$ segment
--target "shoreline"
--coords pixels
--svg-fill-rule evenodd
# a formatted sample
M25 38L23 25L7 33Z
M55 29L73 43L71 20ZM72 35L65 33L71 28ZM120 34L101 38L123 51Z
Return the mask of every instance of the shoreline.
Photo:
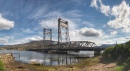
M106 71L110 70L109 71L114 69L116 67L116 63L102 63L100 60L101 57L86 58L80 59L80 60L79 62L72 65L68 65L54 66L48 66L36 64L28 64L20 62L14 60L13 56L10 54L0 54L1 59L5 65L5 69L8 71L62 71L60 70L65 71Z

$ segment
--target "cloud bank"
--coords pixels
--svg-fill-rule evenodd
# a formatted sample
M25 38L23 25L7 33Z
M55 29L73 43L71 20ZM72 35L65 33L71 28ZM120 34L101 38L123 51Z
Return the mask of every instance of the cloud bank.
M8 30L14 27L14 21L11 21L2 17L2 14L0 14L0 30Z
M92 0L91 5L91 7L95 7L97 9L101 11L101 13L105 14L105 16L114 17L114 19L109 21L108 21L107 25L112 28L116 29L120 29L122 32L129 33L130 31L129 27L130 29L130 8L129 4L125 3L127 2L123 0L121 4L113 6L113 7L108 6L103 4L101 0ZM99 6L98 4L99 2Z
M89 37L101 37L103 34L101 30L96 30L98 29L83 27L85 28L82 28L78 30L71 32L70 31L70 35L77 36L78 34L82 36Z

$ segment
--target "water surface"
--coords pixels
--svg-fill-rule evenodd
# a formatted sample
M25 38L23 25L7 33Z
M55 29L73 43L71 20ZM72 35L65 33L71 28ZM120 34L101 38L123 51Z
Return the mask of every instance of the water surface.
M50 54L38 52L30 51L25 51L11 50L0 50L0 53L13 53L13 55L15 58L15 60L20 61L24 63L33 63L34 62L45 65L52 65L50 66L57 65L63 65L72 64L78 62L77 56L78 57L93 57L94 56L93 52L94 53L93 51L87 51L73 52L67 52L70 54Z

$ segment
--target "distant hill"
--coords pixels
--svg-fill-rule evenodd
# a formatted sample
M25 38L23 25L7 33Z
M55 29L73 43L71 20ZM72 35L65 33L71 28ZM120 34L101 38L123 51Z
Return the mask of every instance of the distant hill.
M106 48L110 46L115 46L115 44L103 44L99 47L103 47Z
M0 49L4 49L11 50L15 49L26 50L28 48L39 48L43 47L44 44L49 44L51 42L48 40L44 40L46 41L41 40L39 41L31 41L27 43L14 45L1 45L1 48Z
M6 46L4 45L0 45L0 47Z
M48 40L42 41L44 40L39 40L41 41L31 41L27 43L14 45L0 45L1 48L0 49L14 50L14 49L18 50L16 49L23 50L35 48L39 48L44 47L44 44L49 45L50 45L50 41ZM102 47L106 48L110 46L114 46L116 44L104 44L98 47ZM57 44L57 42L56 41L52 41L52 44Z

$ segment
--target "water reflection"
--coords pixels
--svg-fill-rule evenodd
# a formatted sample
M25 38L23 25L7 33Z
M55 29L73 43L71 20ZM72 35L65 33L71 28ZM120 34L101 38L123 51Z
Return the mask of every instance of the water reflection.
M24 51L10 50L0 50L0 53L13 53L13 55L15 58L15 60L20 61L24 63L35 63L35 62L40 64L47 65L52 65L50 66L57 65L63 65L72 64L79 61L78 60L76 57L82 57L83 55L73 54L50 54L37 52L29 51ZM89 53L89 56L90 57L94 55L92 54L90 55ZM85 55L87 55L88 56L86 53Z

